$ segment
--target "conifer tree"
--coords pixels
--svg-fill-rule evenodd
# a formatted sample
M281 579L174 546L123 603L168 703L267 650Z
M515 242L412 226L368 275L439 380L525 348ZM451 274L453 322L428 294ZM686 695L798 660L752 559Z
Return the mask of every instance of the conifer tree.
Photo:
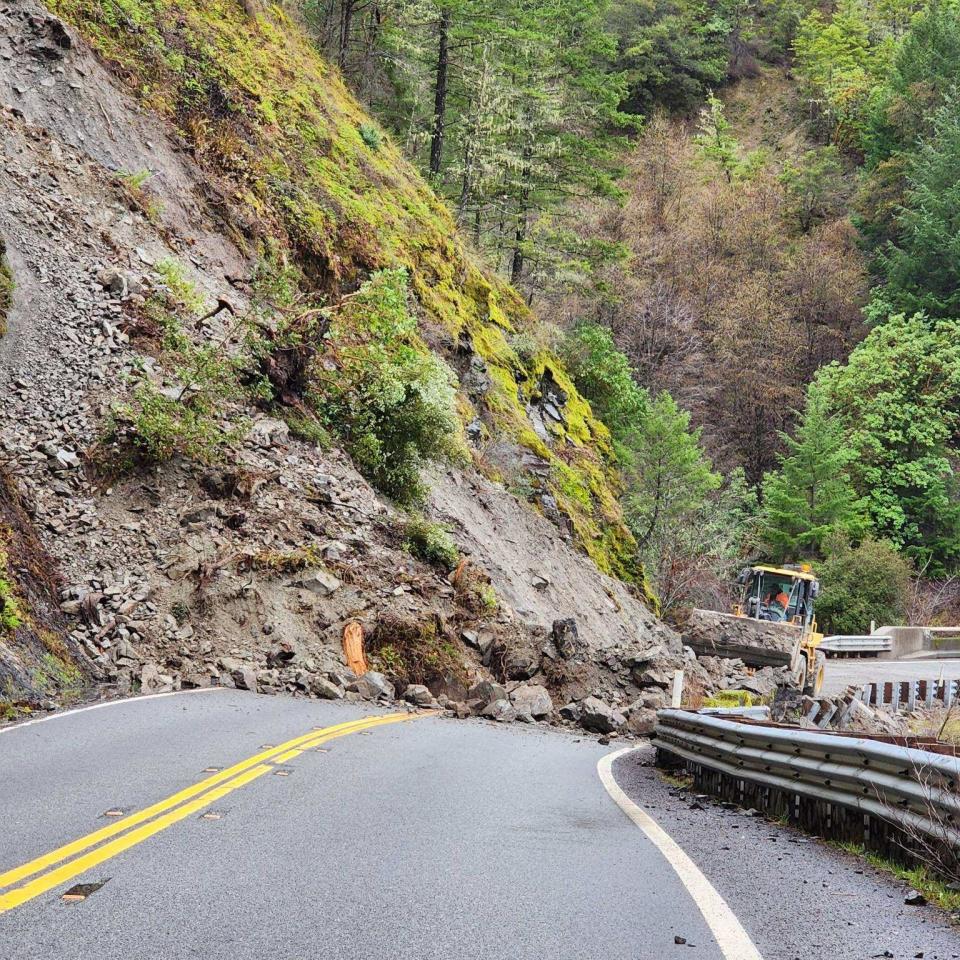
M841 422L831 412L824 392L814 387L809 391L804 412L793 437L781 434L787 452L781 456L779 469L766 475L763 486L764 502L761 537L779 561L819 555L826 539L837 531L854 536L863 533L867 524L865 503L857 496L848 473L848 467L855 454L847 445Z

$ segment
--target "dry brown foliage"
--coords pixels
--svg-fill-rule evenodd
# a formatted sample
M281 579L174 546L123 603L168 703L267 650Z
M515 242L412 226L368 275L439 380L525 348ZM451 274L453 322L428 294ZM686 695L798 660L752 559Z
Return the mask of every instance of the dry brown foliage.
M707 448L723 471L743 464L749 481L758 481L775 463L780 444L778 432L792 424L792 411L802 403L804 388L820 365L844 357L862 334L860 308L867 292L866 276L852 226L846 218L821 223L803 234L791 220L777 164L771 161L754 177L727 182L700 154L684 125L656 118L638 145L625 185L630 199L623 207L592 205L583 211L582 230L622 244L630 250L629 262L609 268L603 278L613 296L599 303L585 295L570 295L559 306L567 323L586 316L609 325L637 368L641 381L655 390L668 389L693 415L694 424L703 427Z

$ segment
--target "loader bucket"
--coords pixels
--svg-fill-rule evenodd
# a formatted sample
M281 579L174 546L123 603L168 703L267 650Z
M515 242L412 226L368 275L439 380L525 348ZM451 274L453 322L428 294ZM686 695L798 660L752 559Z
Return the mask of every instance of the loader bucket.
M695 608L691 613L682 633L684 643L692 648L698 656L712 656L742 659L745 664L752 667L789 667L794 670L798 666L803 635L803 628L794 624L763 621Z

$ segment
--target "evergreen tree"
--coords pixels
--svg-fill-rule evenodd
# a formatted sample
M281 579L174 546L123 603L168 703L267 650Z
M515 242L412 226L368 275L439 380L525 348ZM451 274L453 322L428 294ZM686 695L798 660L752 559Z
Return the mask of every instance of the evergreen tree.
M922 311L932 317L960 317L960 100L955 93L937 110L933 120L933 132L911 159L908 169L908 188L904 206L896 222L899 238L882 258L886 282L882 298L893 310L911 313Z
M828 402L822 391L814 387L809 391L804 412L793 437L781 434L787 452L781 456L779 469L766 475L763 487L764 501L761 538L779 561L820 555L826 538L838 531L856 536L862 534L867 525L866 505L856 494L848 474L848 467L855 454L847 445L841 421L830 412Z
M877 534L898 546L934 576L955 568L960 558L960 502L954 470L960 436L960 320L943 320L933 326L926 317L894 315L881 322L853 352L845 366L833 364L820 370L816 383L824 390L832 409L842 421L848 444L855 453L848 467L858 493L866 497L872 524Z
M689 414L681 409L670 395L664 392L651 400L645 415L631 431L630 447L633 452L633 460L627 472L628 490L625 505L628 522L641 549L656 545L663 540L669 540L669 533L674 525L693 512L702 508L710 494L721 486L721 477L712 470L700 444L700 430L691 430Z
M734 174L739 167L738 144L731 131L731 125L725 114L724 105L711 90L706 104L701 111L696 142L707 157L718 165L724 174L728 183L732 182Z
M619 44L619 64L625 72L629 93L624 108L639 115L648 115L658 107L680 112L695 112L709 88L720 84L726 79L730 50L728 44L731 24L708 5L677 0L623 0L612 5L611 23Z

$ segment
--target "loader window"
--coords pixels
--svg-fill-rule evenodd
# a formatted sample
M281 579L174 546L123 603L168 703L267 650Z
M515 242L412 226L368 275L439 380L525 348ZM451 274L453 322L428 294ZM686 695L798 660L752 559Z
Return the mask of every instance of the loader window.
M757 577L753 586L751 607L756 611L755 615L757 619L778 622L788 620L788 612L792 604L796 602L792 594L793 585L792 581L765 575L761 573Z

